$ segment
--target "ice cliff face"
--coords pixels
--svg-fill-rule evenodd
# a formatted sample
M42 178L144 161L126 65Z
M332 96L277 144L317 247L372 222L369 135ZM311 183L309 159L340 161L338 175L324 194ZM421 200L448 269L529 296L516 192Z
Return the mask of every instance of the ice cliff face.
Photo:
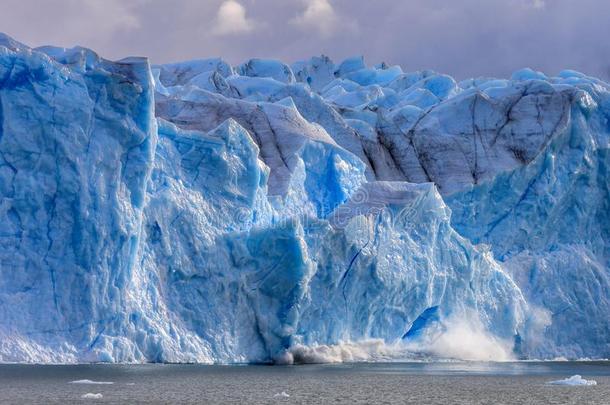
M450 77L432 72L403 73L398 66L367 67L360 57L336 65L325 56L289 65L256 58L234 68L218 58L150 67L146 59L104 60L88 49L30 48L9 38L0 37L0 361L74 362L79 361L265 362L338 361L391 357L436 356L480 359L610 357L609 185L607 176L610 104L608 84L569 70L553 78L525 69L508 80L475 79L457 83Z

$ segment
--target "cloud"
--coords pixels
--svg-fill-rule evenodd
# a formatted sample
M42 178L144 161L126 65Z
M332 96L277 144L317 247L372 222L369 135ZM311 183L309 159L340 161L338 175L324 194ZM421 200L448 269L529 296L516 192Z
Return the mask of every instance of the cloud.
M328 36L333 33L335 29L341 25L344 27L353 28L353 22L341 21L341 20L329 0L307 0L307 4L303 13L290 20L293 24L307 30L313 29L323 36Z
M547 5L546 0L520 0L515 3L519 6L526 9L542 10L546 8Z
M245 7L235 0L226 0L221 5L217 14L213 29L213 33L219 36L246 33L251 31L255 28L255 23L247 17Z
M87 0L79 1L71 0L69 3L75 13L82 13L80 18L81 22L79 33L83 32L86 25L91 23L98 24L108 30L111 31L122 29L134 29L139 28L141 23L138 17L130 7L144 2L140 1L131 1L131 5L123 1L117 0L107 0L103 2L95 0ZM99 18L106 15L109 18Z
M541 9L546 7L546 4L544 0L533 0L532 5L533 7L537 9Z
M122 32L129 32L141 28L141 20L134 9L146 1L144 0L107 0L103 1L95 0L57 0L45 2L37 2L17 0L2 0L3 11L0 17L0 26L10 35L14 35L22 41L34 45L45 45L49 44L65 46L72 46L79 44L90 46L104 46L113 35Z
M373 0L43 0L1 0L0 29L20 41L33 46L48 44L71 46L78 44L92 48L107 58L116 59L131 55L147 55L156 63L216 56L221 56L234 65L253 57L277 58L287 62L304 59L322 53L338 61L352 55L364 55L369 64L384 61L401 65L405 71L431 69L453 75L460 79L475 76L494 76L509 77L513 71L526 66L552 75L567 68L610 79L610 41L599 40L610 36L610 24L606 22L610 9L610 1L606 0Z

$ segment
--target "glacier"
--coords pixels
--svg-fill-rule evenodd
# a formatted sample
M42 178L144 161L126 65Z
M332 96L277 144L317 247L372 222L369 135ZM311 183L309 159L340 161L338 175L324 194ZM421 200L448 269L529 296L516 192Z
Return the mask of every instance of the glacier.
M360 56L336 64L324 55L291 64L256 58L234 67L218 57L154 66L144 57L110 61L85 48L30 47L0 34L0 362L74 363L97 362L301 363L306 362L452 358L476 360L609 358L610 354L610 177L610 84L572 70L551 77L525 68L508 79L479 78L460 81L432 71L409 72L383 63L369 67Z

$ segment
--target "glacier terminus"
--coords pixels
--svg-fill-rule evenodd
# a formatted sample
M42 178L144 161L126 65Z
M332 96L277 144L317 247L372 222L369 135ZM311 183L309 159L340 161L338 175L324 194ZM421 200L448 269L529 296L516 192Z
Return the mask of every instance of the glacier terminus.
M510 79L479 78L460 81L432 71L407 72L384 63L370 67L358 56L336 64L324 55L289 65L275 60L253 59L234 67L219 58L152 66L145 57L108 61L87 48L29 47L5 35L0 35L0 361L50 363L105 362L292 363L366 361L401 359L455 359L478 360L610 358L610 83L568 69L552 77L526 68L514 73Z

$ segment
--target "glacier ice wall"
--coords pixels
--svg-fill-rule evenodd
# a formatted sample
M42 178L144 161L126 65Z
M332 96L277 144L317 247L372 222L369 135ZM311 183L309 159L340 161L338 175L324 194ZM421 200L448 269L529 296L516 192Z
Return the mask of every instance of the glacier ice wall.
M551 318L542 339L524 349L524 354L531 357L552 357L558 350L562 356L570 358L607 356L610 345L609 333L610 289L609 267L610 263L610 215L608 135L609 100L605 85L580 79L571 81L578 90L573 93L572 100L562 108L563 129L549 140L546 147L526 166L499 175L485 184L451 196L447 200L454 212L453 221L458 231L475 242L489 244L527 296L531 304L548 310ZM501 200L492 196L503 195Z
M114 63L104 61L84 48L61 53L65 65L54 61L46 54L5 40L0 49L0 117L2 124L0 135L0 182L2 235L0 243L1 273L1 306L3 359L8 361L31 360L44 361L51 352L61 353L70 346L78 347L83 359L87 359L88 346L94 346L101 333L119 333L127 315L125 291L136 262L148 178L154 158L156 137L153 88L148 62L144 59L129 59ZM45 353L32 352L30 346L42 346Z
M151 67L146 59L131 58L111 63L85 48L30 48L2 35L0 47L0 361L61 362L92 361L251 362L333 361L364 358L360 351L373 350L384 356L442 356L484 359L610 356L610 296L607 156L610 108L607 83L568 70L553 78L525 68L508 79L473 79L457 83L452 77L429 71L405 73L397 66L367 67L362 58L350 58L336 66L325 56L289 65L257 58L234 67L219 59L206 59ZM470 342L493 348L479 354Z

